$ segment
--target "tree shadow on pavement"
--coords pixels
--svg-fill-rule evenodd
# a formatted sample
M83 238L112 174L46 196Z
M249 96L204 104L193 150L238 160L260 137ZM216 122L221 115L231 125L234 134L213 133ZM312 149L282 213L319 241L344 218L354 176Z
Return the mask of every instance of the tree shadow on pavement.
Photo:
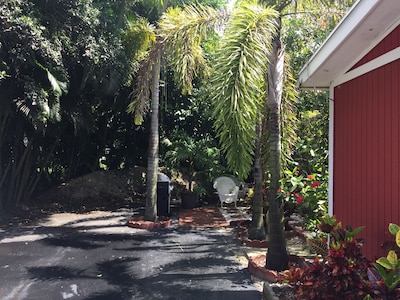
M66 285L71 282L77 282L80 299L143 299L147 300L156 299L186 299L190 300L205 299L248 299L261 299L260 293L251 282L249 272L239 265L232 250L235 246L231 231L221 232L214 230L181 230L174 228L167 228L162 230L155 231L137 230L131 235L114 235L71 232L65 236L50 237L40 242L47 247L66 248L74 253L74 264L70 265L68 260L64 260L56 264L48 266L32 266L27 268L29 277L37 282L52 282ZM82 259L83 254L86 258L81 263L77 260Z

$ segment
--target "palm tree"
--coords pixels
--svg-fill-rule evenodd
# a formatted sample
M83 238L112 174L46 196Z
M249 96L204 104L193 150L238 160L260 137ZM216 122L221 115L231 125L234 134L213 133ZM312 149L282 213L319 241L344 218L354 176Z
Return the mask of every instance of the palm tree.
M151 133L148 154L148 164L146 180L147 191L146 200L145 219L151 221L157 221L157 193L156 189L157 183L159 139L158 126L159 128L158 114L159 104L160 66L163 56L166 56L166 60L171 64L175 74L175 81L181 88L183 93L191 93L193 87L192 82L195 74L200 75L205 69L205 61L202 54L201 45L201 41L206 35L208 28L214 27L217 23L221 22L221 14L218 14L213 8L197 5L197 7L193 6L188 6L184 9L178 7L174 8L168 8L159 21L159 27L156 31L157 38L150 50L149 54L140 66L137 76L137 81L128 110L135 115L135 123L140 124L143 120L143 115L146 111L146 103L151 94ZM151 87L151 93L149 87Z
M252 232L256 235L263 236L263 218L261 189L263 169L261 148L265 143L263 139L263 129L268 128L269 141L268 160L270 178L269 197L269 232L270 238L267 267L278 271L286 269L288 265L283 227L283 214L281 202L276 196L281 176L281 117L282 96L284 79L290 77L285 75L285 52L281 41L282 13L293 1L271 1L267 3L275 8L261 6L254 2L239 1L225 29L223 40L219 51L216 55L217 59L211 79L214 92L213 97L215 104L215 126L230 166L242 179L248 175L254 162L256 185L256 197L254 201ZM210 8L188 6L184 9L170 9L160 22L159 43L158 47L164 47L175 72L176 82L181 85L184 92L190 92L193 75L199 73L204 65L200 43L210 25L217 25L223 16ZM265 112L269 112L266 126ZM155 203L154 197L149 203Z
M269 179L268 199L269 203L268 223L269 227L269 243L267 268L279 271L287 269L288 263L284 233L283 214L283 209L281 201L277 194L282 171L282 97L285 81L288 80L288 86L293 88L293 84L290 80L289 69L285 67L285 48L281 40L282 26L282 18L292 4L296 4L294 10L302 4L310 4L314 1L274 0L259 1L266 6L257 5L256 1L237 1L237 6L227 27L212 79L215 104L215 125L231 169L237 170L240 176L244 177L249 173L254 157L254 168L256 188L253 211L252 231L254 236L263 236L261 217L260 203L262 203L260 177L258 171L262 170L261 147L265 144L265 140L260 141L262 128L260 118L266 123L268 138L267 160ZM333 1L313 2L320 6ZM285 92L289 97L292 93L290 90ZM274 13L266 7L274 8ZM269 17L263 16L263 12L267 13Z
M216 92L213 97L215 101L215 125L231 168L238 171L239 177L246 177L250 171L254 158L255 194L253 206L253 220L250 231L253 237L260 238L265 238L263 215L263 200L261 192L263 168L262 162L263 128L266 121L263 114L267 108L270 115L268 127L269 141L269 162L271 177L269 201L269 233L270 237L280 249L279 256L273 257L281 265L272 268L278 270L287 268L286 245L279 216L283 215L277 202L271 190L277 191L280 177L280 129L279 114L275 110L280 107L282 88L268 84L271 76L275 76L274 84L282 83L283 77L279 78L273 66L283 64L283 53L277 58L274 48L279 16L278 12L271 8L265 7L252 3L243 2L234 9L231 19L227 26L215 70L212 76L212 83ZM272 256L277 247L272 250Z
M280 186L279 180L282 176L282 170L281 166L282 158L282 130L281 117L283 84L285 75L285 47L281 38L283 26L282 19L290 6L294 5L293 11L296 12L297 7L301 6L310 8L312 6L331 5L337 2L344 2L351 4L352 1L317 1L275 0L261 0L262 3L274 7L279 14L275 19L276 31L272 41L272 52L268 58L268 64L266 76L268 91L266 102L269 114L269 161L270 182L268 200L269 198L269 236L268 259L266 264L266 268L279 271L287 269L288 265L284 232L283 206L277 192Z
M219 123L217 117L216 128L220 130L222 144L232 168L242 178L248 174L253 159L254 139L256 134L255 129L258 125L258 144L254 166L256 183L253 207L253 219L251 231L251 237L261 239L265 237L263 214L262 177L261 153L263 120L260 108L264 106L262 99L265 92L264 77L266 70L265 56L271 53L270 43L275 29L273 21L278 16L273 9L243 3L233 14L225 33L226 40L232 42L228 47L222 46L223 51L216 56L221 58L225 54L233 55L236 59L229 64L216 67L221 72L213 80L224 83L234 80L240 84L239 88L235 87L231 90L220 91L220 87L215 89L218 93L214 98L220 103L224 103L219 100L220 94L228 96L233 95L233 101L237 101L238 106L225 109L217 105L215 109L219 116L225 116ZM175 80L181 87L183 92L191 92L193 75L201 73L205 67L205 63L200 45L208 30L225 20L227 16L225 12L218 12L210 8L199 6L188 6L184 9L176 8L169 8L160 21L159 37L158 41L153 47L139 72L137 93L129 109L136 114L135 120L141 121L144 107L143 103L148 97L149 90L145 88L153 80L152 89L152 126L151 141L149 146L147 188L146 212L145 216L147 220L156 220L156 177L158 166L158 115L154 113L158 110L158 72L158 67L153 63L159 61L158 54L166 52L169 60L175 71ZM237 126L230 126L227 132L232 143L227 146L224 142L225 128L217 124L227 125L232 118ZM233 144L235 149L244 148L245 151L229 150ZM228 131L238 127L239 132L233 133ZM230 68L236 68L236 73L232 73ZM249 78L241 77L245 73ZM227 74L233 74L230 78Z

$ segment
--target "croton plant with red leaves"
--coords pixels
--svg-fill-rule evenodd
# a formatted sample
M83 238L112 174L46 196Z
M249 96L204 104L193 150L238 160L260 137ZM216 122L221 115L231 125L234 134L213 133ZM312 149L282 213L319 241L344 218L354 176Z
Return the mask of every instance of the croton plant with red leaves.
M363 299L372 293L373 288L371 283L369 282L367 272L372 266L371 262L362 255L361 250L364 241L354 238L363 228L361 227L354 230L342 228L341 223L337 223L331 231L331 242L326 254L320 258L317 256L314 261L304 268L296 268L292 267L285 275L284 282L294 286L296 289L297 299L302 300L325 299L329 300L344 299L350 300Z

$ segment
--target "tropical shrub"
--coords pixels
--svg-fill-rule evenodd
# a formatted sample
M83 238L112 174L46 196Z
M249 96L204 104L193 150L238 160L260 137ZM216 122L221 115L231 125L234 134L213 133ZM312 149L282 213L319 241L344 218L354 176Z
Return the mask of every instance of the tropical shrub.
M361 252L363 241L354 237L362 231L363 227L360 227L354 230L342 228L341 223L337 223L330 232L331 236L330 246L326 255L321 258L317 256L311 264L304 269L292 267L286 274L285 281L295 287L298 299L362 299L370 293L372 289L371 285L368 281L367 270L371 267L371 263L365 258Z
M396 224L391 223L389 226L389 231L395 238L394 249L388 251L387 257L382 257L377 260L373 268L368 268L368 276L369 280L373 287L373 292L365 299L381 299L385 300L396 299L400 299L400 260L396 252L400 249L400 227Z
M213 141L210 137L205 135L198 139L189 135L185 131L170 132L170 138L163 139L162 143L166 151L164 158L165 165L173 175L175 177L180 177L188 183L188 190L193 191L204 197L212 195L214 191L212 184L214 179L224 173L226 169L220 164L220 152L218 148L214 146Z
M292 171L288 170L285 171L286 178L281 179L281 189L278 191L284 200L285 212L289 215L293 213L298 213L303 217L304 221L303 225L305 229L315 231L317 230L317 222L327 211L327 174L323 175L319 174L312 174L305 176L299 173L299 172L296 168Z

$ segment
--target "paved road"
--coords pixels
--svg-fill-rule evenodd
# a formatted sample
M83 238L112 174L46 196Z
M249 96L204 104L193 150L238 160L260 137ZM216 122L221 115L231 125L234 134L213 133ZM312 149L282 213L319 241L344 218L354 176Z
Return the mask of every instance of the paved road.
M66 214L53 216L53 220L31 228L12 228L0 230L0 299L5 300L88 299L177 299L205 299L210 300L261 299L261 294L256 286L252 284L248 271L238 262L236 254L239 248L232 237L232 232L228 229L187 230L178 228L176 224L168 228L156 231L149 231L125 227L124 223L131 214L127 211L110 214L78 215Z

